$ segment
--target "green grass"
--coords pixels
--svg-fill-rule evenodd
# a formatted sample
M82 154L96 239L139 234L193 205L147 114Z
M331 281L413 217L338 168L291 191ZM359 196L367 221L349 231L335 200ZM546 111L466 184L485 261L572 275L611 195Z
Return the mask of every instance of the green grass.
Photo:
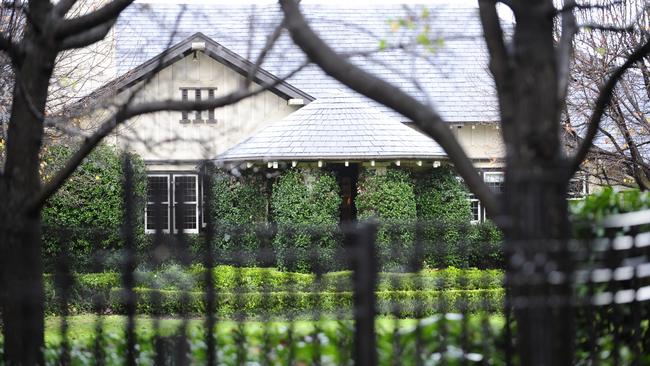
M268 362L274 365L288 364L289 355L293 354L296 364L315 364L314 357L319 357L323 365L350 364L352 359L353 331L353 321L325 319L320 321L308 321L302 320L293 322L277 321L268 322L250 321L239 323L230 320L217 322L214 333L217 340L218 358L223 365L238 364L243 361L253 364ZM443 347L447 350L446 357L450 364L460 363L459 345L466 342L467 350L477 362L483 358L490 358L490 364L501 364L500 356L494 346L494 336L502 331L504 320L500 315L470 315L464 318L459 314L448 314L419 320L379 317L376 321L378 352L381 364L390 364L397 359L404 365L415 364L415 340L417 336L423 341L422 357L432 361L440 357L438 351ZM91 315L79 315L68 318L68 339L71 345L71 357L74 364L81 365L94 363L94 356L91 351L99 318L101 323L105 353L104 357L108 365L124 363L126 317L113 315L98 317ZM137 317L135 327L138 343L138 359L141 364L151 364L154 356L154 320L149 317ZM185 322L190 348L189 357L195 365L204 362L206 353L204 320L195 318ZM47 364L56 364L61 342L61 317L47 317L46 323ZM158 321L158 334L165 338L168 350L178 349L174 336L179 332L185 321L175 318L163 318ZM462 334L467 335L464 342Z

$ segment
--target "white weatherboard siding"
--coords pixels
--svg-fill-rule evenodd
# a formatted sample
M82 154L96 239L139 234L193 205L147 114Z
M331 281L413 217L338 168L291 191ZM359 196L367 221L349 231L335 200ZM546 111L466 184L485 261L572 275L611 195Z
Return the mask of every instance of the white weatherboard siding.
M145 161L197 160L213 158L252 134L264 125L267 121L282 118L298 108L294 106L289 106L286 100L267 90L259 95L236 104L215 110L216 123L195 123L196 112L188 112L190 122L186 124L180 123L182 112L162 112L140 116L129 121L126 126L120 129L118 139L122 146L141 155ZM236 89L245 80L242 75L198 51L197 59L191 54L160 71L140 93L139 101L174 99L181 99L181 88L216 88L215 98ZM194 91L189 90L188 100L194 100ZM202 99L208 99L207 92L202 91ZM202 119L207 119L208 111L202 113ZM127 93L138 85L122 93Z

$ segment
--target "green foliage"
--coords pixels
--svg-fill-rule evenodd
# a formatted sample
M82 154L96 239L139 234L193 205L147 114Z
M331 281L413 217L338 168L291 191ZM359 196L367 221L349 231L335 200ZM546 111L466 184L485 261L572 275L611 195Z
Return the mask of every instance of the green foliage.
M268 200L269 196L265 179L258 174L247 174L237 177L222 171L218 170L213 173L213 217L217 227L216 244L221 253L232 253L236 251L243 251L246 259L243 263L249 265L253 264L256 253L260 248L260 242L255 229L267 222L268 216Z
M401 253L408 253L412 247L414 236L412 225L416 218L417 212L415 194L410 174L402 170L388 168L384 174L379 174L377 170L366 170L361 173L358 184L358 193L356 199L357 215L359 220L370 219L375 219L381 224L377 233L377 246L383 268L395 269L405 264L406 258L399 258Z
M457 179L454 171L449 167L441 167L417 175L414 180L415 184L414 190L415 190L417 213L418 218L429 221L434 220L448 222L468 222L471 218L471 205L467 198L469 193L464 184Z
M418 220L432 224L426 226L423 233L424 241L430 245L434 245L447 254L447 261L449 265L461 266L469 264L465 261L469 258L463 258L469 249L470 245L463 245L462 241L467 239L475 229L468 223L471 219L471 205L467 198L468 192L464 184L458 180L455 173L451 167L441 167L415 176L415 191ZM427 257L428 262L433 262L433 257Z
M264 316L283 319L290 317L310 317L316 312L323 314L352 314L353 292L266 292L244 292L242 293L217 293L218 305L216 312L218 316L228 318L238 316L256 318ZM483 289L479 290L449 290L439 291L435 290L405 291L377 291L378 314L383 315L396 315L403 318L432 315L442 312L475 312L482 311L497 312L502 306L504 295L503 289ZM190 315L205 315L205 292L186 292L175 290L154 290L146 288L136 288L135 292L138 299L137 308L138 313L150 315L156 312L164 316L172 316L184 313ZM125 314L125 292L120 289L112 289L109 298L110 313ZM157 297L159 306L155 305L154 297ZM187 301L180 301L185 296Z
M335 236L335 228L338 223L339 217L340 196L338 184L333 174L320 170L301 170L296 169L285 171L273 185L271 205L274 220L278 227L278 231L273 241L278 263L281 268L298 269L305 271L310 269L310 263L318 263L328 265L334 263L333 258L339 246L339 240Z
M277 293L284 294L293 292L306 293L317 291L327 293L349 293L353 292L352 272L348 271L328 272L319 277L310 273L285 272L270 268L261 268L251 267L237 268L232 266L223 265L213 268L212 274L215 291L220 294L234 294L241 293L252 294ZM390 292L478 290L496 290L502 288L503 272L499 270L462 269L450 267L442 270L425 269L417 273L379 272L377 290L387 296L394 296ZM184 290L193 293L200 293L205 290L205 269L197 264L187 269L177 265L168 265L154 271L135 271L136 286L143 289L155 289L171 294L166 301L170 301ZM121 275L117 272L76 274L69 295L69 311L73 314L94 311L95 304L106 303L111 296L115 297L122 284ZM47 309L48 314L59 314L60 291L55 288L53 275L46 275L44 279ZM167 309L177 309L181 304L167 304ZM247 295L255 298L259 295Z
M120 230L124 216L123 191L124 168L122 156L113 146L100 145L88 156L55 195L49 199L42 211L42 218L44 226L43 251L47 267L51 266L54 259L62 250L66 252L75 267L87 267L91 254L101 250L109 251L121 248ZM134 169L134 224L138 235L137 242L142 245L144 237L144 206L146 194L146 176L144 163L139 157L131 155ZM45 181L51 178L65 163L75 150L71 147L56 145L48 148L42 159L43 169L42 173Z
M581 237L589 236L594 234L600 236L604 235L604 229L597 224L604 218L614 214L632 212L650 208L650 192L647 191L643 192L637 189L631 189L620 191L611 187L604 187L603 189L580 200L571 201L569 207L574 228L574 236Z

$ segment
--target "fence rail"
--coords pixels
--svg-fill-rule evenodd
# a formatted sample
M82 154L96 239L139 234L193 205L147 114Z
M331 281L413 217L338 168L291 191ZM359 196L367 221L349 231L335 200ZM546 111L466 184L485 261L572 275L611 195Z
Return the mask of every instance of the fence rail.
M603 235L535 246L550 249L527 260L516 249L532 243L509 243L510 251L502 252L498 243L478 243L463 237L455 243L430 241L430 231L449 229L430 222L355 223L333 227L299 227L290 225L228 226L209 218L203 235L194 238L181 232L166 235L160 230L144 239L151 243L143 249L135 220L131 171L127 161L121 250L113 252L101 251L102 240L109 235L100 229L48 227L45 231L61 248L45 276L46 340L45 358L48 364L118 364L297 365L304 364L327 365L508 365L520 363L517 333L530 330L543 318L522 322L522 314L539 314L539 308L567 312L567 331L574 334L573 363L577 365L650 365L650 259L650 211L605 219ZM82 264L74 263L71 249L81 233L96 245ZM470 260L484 268L456 268ZM568 284L569 292L554 290ZM206 217L210 218L210 207L206 207ZM245 247L253 239L255 247Z

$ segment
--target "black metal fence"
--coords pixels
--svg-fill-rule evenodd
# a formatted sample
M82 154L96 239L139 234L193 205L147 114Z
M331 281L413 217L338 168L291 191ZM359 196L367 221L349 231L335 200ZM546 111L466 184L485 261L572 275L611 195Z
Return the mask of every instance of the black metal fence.
M63 246L45 279L46 337L45 358L47 364L112 364L305 365L500 365L521 364L520 331L535 332L540 308L566 314L566 332L573 334L572 360L575 365L650 365L650 257L650 212L644 212L610 218L592 237L573 240L567 245L544 243L549 250L528 262L515 248L508 251L505 260L491 243L470 247L429 241L427 234L433 223L355 223L333 227L299 227L276 225L233 227L208 219L203 234L195 238L180 232L165 235L160 229L148 238L152 245L139 249L130 169L126 169L124 226L122 232L124 247L117 254L95 249L86 258L87 272L72 265L71 252ZM96 233L98 243L103 235L101 229L77 228L48 228L48 235L58 235L60 243L71 242L80 231ZM457 268L444 258L466 252L485 268ZM225 235L236 243L252 236L259 244L254 251L230 245L227 250L218 244ZM570 292L552 290L562 284L569 284ZM205 208L207 218L211 218L209 206ZM511 268L506 282L505 267ZM278 239L291 245L277 245Z

